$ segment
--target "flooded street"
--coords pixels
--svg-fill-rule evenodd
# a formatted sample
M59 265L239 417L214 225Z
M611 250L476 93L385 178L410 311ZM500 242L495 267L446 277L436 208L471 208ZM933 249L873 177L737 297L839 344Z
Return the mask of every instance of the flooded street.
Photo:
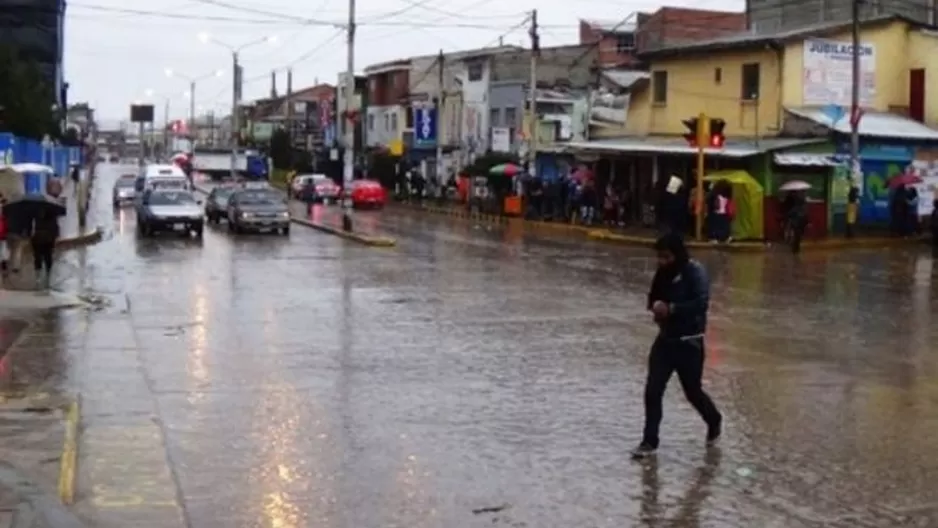
M59 356L44 360L44 378L83 397L77 512L105 527L440 528L491 526L538 528L603 527L925 527L938 525L938 383L932 317L938 295L938 272L929 253L898 250L754 255L698 254L711 272L713 287L706 384L726 418L720 450L706 453L703 425L673 380L666 397L661 449L656 461L632 463L627 454L640 438L646 357L656 329L643 307L655 260L647 251L553 235L392 210L359 215L356 220L399 239L396 249L373 249L295 225L290 236L231 235L224 226L207 228L203 242L170 237L138 239L132 209L112 212L109 197L117 169L103 168L97 179L97 221L111 233L102 244L68 253L63 288L94 299L95 308L66 313L49 339L61 340Z

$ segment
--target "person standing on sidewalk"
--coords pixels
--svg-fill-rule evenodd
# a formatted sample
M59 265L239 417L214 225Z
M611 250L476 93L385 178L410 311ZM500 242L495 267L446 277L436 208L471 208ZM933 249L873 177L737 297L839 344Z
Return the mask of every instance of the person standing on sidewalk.
M672 375L676 372L686 397L707 424L706 442L709 446L717 441L722 431L722 416L711 399L702 389L702 379L705 356L704 342L709 304L709 281L703 266L690 258L682 237L679 233L671 232L659 238L655 245L658 257L658 265L647 300L647 308L652 312L660 330L650 350L647 377L644 394L645 422L642 441L632 452L633 459L641 459L653 455L658 448L663 398L666 387Z
M50 208L42 208L37 211L30 240L33 256L37 287L48 289L50 286L56 240L59 236L59 216Z
M0 193L0 272L4 278L7 275L9 270L8 263L9 255L7 241L7 235L8 233L6 217L3 212L3 208L6 204L6 198Z

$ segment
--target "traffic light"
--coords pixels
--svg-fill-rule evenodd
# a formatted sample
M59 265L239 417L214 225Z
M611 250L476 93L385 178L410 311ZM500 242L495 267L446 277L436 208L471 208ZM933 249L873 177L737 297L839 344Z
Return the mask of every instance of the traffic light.
M725 143L725 138L724 131L726 123L723 119L716 118L694 117L681 121L689 131L683 137L691 147L695 147L702 146L706 148L723 148Z
M691 147L698 147L698 129L699 119L695 117L681 121L690 132L683 135L684 138Z
M715 118L710 120L710 147L715 148L723 148L725 143L724 129L726 124L723 119Z

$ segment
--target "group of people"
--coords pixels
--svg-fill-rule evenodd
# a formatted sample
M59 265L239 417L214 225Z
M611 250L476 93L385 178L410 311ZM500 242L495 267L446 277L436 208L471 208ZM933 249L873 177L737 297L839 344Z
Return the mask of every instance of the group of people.
M626 224L631 214L631 196L627 189L618 189L610 184L601 189L593 178L581 178L565 175L547 182L539 177L527 177L522 180L522 191L527 204L526 217L530 219L553 221L567 221L584 225L601 225L614 226Z
M662 230L686 234L696 233L696 224L700 211L703 206L703 222L702 231L708 240L715 243L726 243L732 240L732 223L737 214L732 185L728 181L704 182L703 200L698 200L698 191L695 184L688 187L679 176L673 175L664 181L664 186L659 189L655 209L655 218L658 225Z
M24 218L17 215L8 214L6 206L8 202L5 196L0 195L0 273L5 281L10 273L19 275L23 255L27 247L31 249L37 287L49 289L50 285L54 261L55 244L60 235L59 216L52 208L37 208L34 217Z

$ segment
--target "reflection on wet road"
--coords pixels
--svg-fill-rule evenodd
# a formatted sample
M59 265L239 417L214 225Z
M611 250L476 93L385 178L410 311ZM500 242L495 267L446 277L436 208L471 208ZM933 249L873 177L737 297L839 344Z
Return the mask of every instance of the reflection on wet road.
M798 527L932 526L938 524L938 448L931 439L938 421L931 313L936 297L931 257L909 252L841 254L702 256L714 275L714 311L709 353L708 386L727 416L721 452L704 453L704 427L674 386L667 396L661 453L656 462L639 466L626 458L640 431L645 355L654 331L642 306L653 263L645 252L565 238L390 211L358 216L399 239L399 248L375 250L299 227L289 236L230 236L224 228L208 230L204 242L171 238L136 240L132 211L112 213L103 199L99 216L112 219L113 237L81 254L74 285L106 295L110 307L86 316L84 344L73 351L71 380L83 393L85 411L79 491L82 511L113 527L334 527L339 528L505 526L539 528L651 526ZM109 193L113 173L100 175L97 193Z

